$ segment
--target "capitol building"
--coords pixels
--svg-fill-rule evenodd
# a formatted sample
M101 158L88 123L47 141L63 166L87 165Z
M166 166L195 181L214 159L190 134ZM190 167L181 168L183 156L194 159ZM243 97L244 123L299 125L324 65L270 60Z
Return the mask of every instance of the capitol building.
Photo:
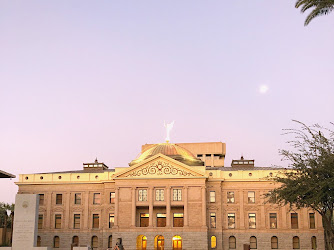
M242 157L225 166L226 144L221 142L195 143L180 143L174 144L168 142L159 144L146 144L141 147L141 152L137 158L130 162L128 167L110 168L97 160L90 163L84 163L82 169L63 172L20 174L18 184L18 194L39 194L39 209L37 246L47 246L53 249L69 250L74 246L90 246L95 250L114 249L117 240L121 238L125 250L195 250L214 249L219 250L240 249L257 249L261 250L278 249L311 249L324 250L324 238L321 217L317 212L306 208L290 210L288 206L281 207L276 204L265 203L264 194L278 186L267 177L275 176L281 169L268 167L256 167L253 159L246 160Z

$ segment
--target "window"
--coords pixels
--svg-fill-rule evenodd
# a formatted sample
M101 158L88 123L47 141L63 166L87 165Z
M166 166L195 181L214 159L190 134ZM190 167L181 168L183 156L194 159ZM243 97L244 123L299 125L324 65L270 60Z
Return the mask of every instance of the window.
M108 248L112 248L113 247L112 242L112 236L111 234L108 238Z
M42 229L43 227L43 215L41 214L39 214L38 219L38 229Z
M166 214L164 213L158 213L157 216L157 227L165 227L166 225Z
M177 235L173 237L172 240L172 246L173 248L171 249L176 250L182 250L182 240L181 236Z
M114 225L114 215L115 214L111 213L109 215L109 228L112 228Z
M56 214L55 217L55 229L61 229L61 214Z
M230 191L232 192L227 192L227 203L234 203L235 201L235 199L234 192Z
M312 235L311 242L312 249L317 249L317 243L316 238L317 237L313 236Z
M309 219L310 225L310 229L315 229L315 214L313 213L309 213Z
M249 228L251 229L255 229L256 227L256 214L254 213L249 213Z
M162 189L157 189L156 192L156 201L164 201L164 190Z
M91 242L92 250L96 250L98 247L98 237L97 236L93 236Z
M250 249L257 249L257 238L255 236L251 236L253 237L250 237Z
M235 214L233 213L228 213L228 228L230 229L234 229L235 227Z
M229 249L236 249L236 238L234 236L230 236L229 239Z
M100 204L101 202L101 194L99 193L94 193L93 196L93 204Z
M173 201L181 201L182 199L182 190L180 189L173 189Z
M56 203L57 205L61 205L62 203L62 194L56 194Z
M44 205L44 194L39 194L39 204L40 206Z
M216 202L216 200L215 191L210 191L210 202L212 203Z
M255 203L255 192L253 191L248 191L248 203Z
M79 205L81 204L81 193L75 193L75 199L74 204Z
M216 236L211 236L211 249L216 249L217 244L217 240Z
M95 228L99 228L99 214L93 214L93 223L92 227Z
M298 229L298 214L296 213L291 213L291 228L294 229Z
M173 216L173 227L183 227L183 213L174 213Z
M211 214L210 212L210 227L212 228L216 228L216 213L212 212Z
M300 249L300 246L299 237L295 236L293 238L293 249Z
M73 236L72 241L73 246L79 246L79 237L77 236Z
M149 225L149 214L143 213L141 213L140 216L140 227L148 227Z
M41 247L41 237L39 236L37 236L37 247Z
M277 214L275 213L271 213L269 214L270 220L270 228L273 229L277 229Z
M114 203L115 201L115 192L110 192L110 203Z
M80 229L80 214L74 214L74 223L73 228L76 229Z
M278 249L278 238L275 236L274 235L271 239L271 249Z
M147 190L145 189L139 189L138 192L138 201L147 201Z
M60 243L60 239L59 236L54 236L54 240L53 244L54 242L53 247L55 248L59 248Z

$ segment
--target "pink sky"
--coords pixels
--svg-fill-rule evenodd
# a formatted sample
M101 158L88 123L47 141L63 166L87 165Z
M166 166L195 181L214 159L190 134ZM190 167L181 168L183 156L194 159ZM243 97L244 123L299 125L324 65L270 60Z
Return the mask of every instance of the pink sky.
M92 162L96 157L111 167L125 166L138 155L142 144L163 142L165 137L163 122L175 120L174 128L171 134L171 142L196 142L221 141L227 144L226 166L242 154L247 158L255 159L256 166L282 165L277 149L285 147L281 129L293 127L292 119L300 120L309 124L318 123L326 125L333 120L334 94L334 48L334 14L315 19L307 28L302 25L306 17L294 8L294 1L197 1L193 0L175 1L32 1L4 1L0 2L0 162L0 169L14 174L74 170L82 169L82 162ZM13 202L17 190L13 180L0 180L0 201ZM264 94L259 93L259 87L264 84L270 89Z

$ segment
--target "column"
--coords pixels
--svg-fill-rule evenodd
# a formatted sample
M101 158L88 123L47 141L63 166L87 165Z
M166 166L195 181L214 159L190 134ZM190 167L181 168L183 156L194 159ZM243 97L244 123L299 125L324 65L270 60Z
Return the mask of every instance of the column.
M283 206L281 210L281 220L278 220L280 219L277 220L282 222L281 227L282 228L288 228L287 221L287 215L286 206Z
M114 226L118 227L119 210L119 187L116 187L115 192L115 212L114 217L115 215L114 220Z
M214 167L214 154L211 154L211 167Z
M265 220L266 222L266 218L267 216L269 220L269 216L268 212L266 215L265 211L264 202L262 199L263 195L264 197L264 192L262 191L260 191L260 207L261 205L260 210L260 215L256 215L260 217L260 224L261 228L265 229L266 227Z
M184 226L187 227L188 225L188 188L187 186L183 188L184 192L184 196L183 194L184 200Z
M70 223L70 204L71 200L70 199L71 194L72 193L69 192L65 193L65 198L66 196L65 200L66 204L65 202L65 214L64 223L65 229L70 228L71 224Z
M170 227L171 225L171 187L167 187L166 190L167 188L166 207L166 227Z
M45 195L45 199L44 203L46 200L47 204L46 207L47 207L46 214L46 223L45 225L47 229L52 229L52 212L51 214L52 208L52 199L53 193L46 193Z
M206 216L206 187L203 186L202 189L202 225L203 227L207 227Z
M136 226L136 188L132 188L132 217L131 226L134 227Z
M152 190L153 192L152 188L149 188L148 191L149 207L149 227L153 227L153 197L152 192L153 194Z
M240 229L244 229L245 227L245 220L244 215L245 217L244 202L244 191L242 190L239 191L240 209Z
M88 225L89 215L90 217L89 212L89 191L82 193L82 197L84 201L84 205L83 220L84 229L88 229Z

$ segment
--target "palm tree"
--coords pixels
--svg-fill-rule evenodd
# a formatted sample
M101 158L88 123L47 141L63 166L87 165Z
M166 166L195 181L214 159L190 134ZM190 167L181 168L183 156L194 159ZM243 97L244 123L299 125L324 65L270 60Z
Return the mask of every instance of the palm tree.
M301 7L301 12L303 13L307 10L315 7L307 17L305 21L304 25L307 26L313 18L323 15L327 15L328 14L332 11L334 10L334 0L297 0L295 7L297 8Z

